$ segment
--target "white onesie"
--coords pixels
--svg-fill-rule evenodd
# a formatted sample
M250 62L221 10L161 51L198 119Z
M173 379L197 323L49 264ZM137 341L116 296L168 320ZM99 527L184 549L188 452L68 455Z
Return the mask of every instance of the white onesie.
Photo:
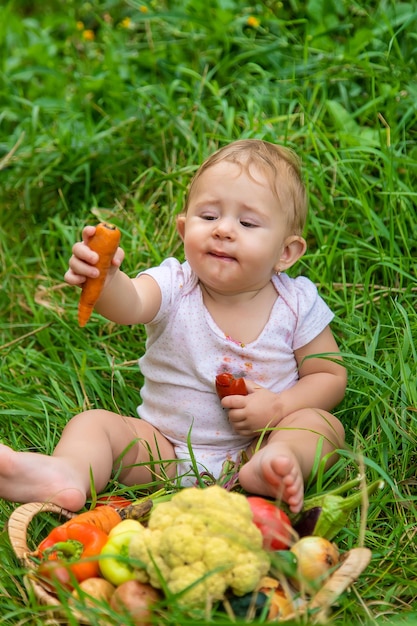
M156 428L174 445L178 464L178 476L191 473L191 481L195 483L196 475L190 471L191 463L187 442L189 438L199 471L207 471L218 479L225 459L237 460L241 451L250 445L250 439L239 435L232 428L216 394L214 384L217 373L229 372L238 377L245 377L274 392L279 392L294 385L299 378L294 352L314 339L332 320L333 314L319 295L314 284L305 277L291 278L284 274L271 278L278 295L266 325L256 340L246 345L240 344L237 338L227 337L216 324L203 303L202 293L196 276L187 262L182 264L174 258L168 258L161 265L143 272L154 278L160 287L162 295L161 307L153 321L146 325L147 335L146 352L138 361L145 380L141 393L142 403L138 407L138 415Z

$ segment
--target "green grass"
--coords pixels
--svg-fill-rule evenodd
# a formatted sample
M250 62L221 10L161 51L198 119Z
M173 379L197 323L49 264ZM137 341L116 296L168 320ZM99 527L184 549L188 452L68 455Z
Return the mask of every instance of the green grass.
M86 330L76 327L76 292L62 283L68 259L84 224L103 216L121 226L126 257L123 268L131 274L172 254L183 255L174 227L188 183L197 165L216 147L240 137L260 137L292 146L302 156L311 205L306 233L308 252L293 270L310 276L336 314L334 326L349 372L349 390L337 413L346 426L348 449L338 464L318 485L324 489L364 471L369 482L382 476L386 486L371 499L366 519L358 512L336 539L342 551L362 543L372 549L373 561L349 593L343 595L330 620L332 624L417 624L416 474L417 460L417 280L417 202L417 2L336 2L332 0L245 3L239 0L191 1L94 0L90 2L5 0L0 12L0 438L17 449L51 452L66 421L85 407L104 407L134 415L141 380L135 361L145 345L143 328L118 328L94 315ZM3 624L45 624L45 612L23 588L22 573L3 530L0 540L3 567L0 576L0 605ZM172 605L161 624L195 624ZM15 505L0 500L1 520L5 521ZM227 617L213 614L210 621L220 624L232 623ZM259 26L248 26L249 15L259 19Z

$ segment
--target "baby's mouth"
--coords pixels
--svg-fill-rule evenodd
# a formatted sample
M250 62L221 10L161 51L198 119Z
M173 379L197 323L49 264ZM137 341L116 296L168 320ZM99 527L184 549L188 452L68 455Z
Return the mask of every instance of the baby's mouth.
M211 251L210 250L209 255L219 259L222 260L228 261L232 261L236 260L235 257L232 256L226 253L219 251Z

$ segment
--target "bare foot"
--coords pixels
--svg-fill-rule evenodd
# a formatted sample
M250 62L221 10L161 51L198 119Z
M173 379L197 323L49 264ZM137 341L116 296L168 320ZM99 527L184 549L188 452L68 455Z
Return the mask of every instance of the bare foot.
M239 481L243 488L250 493L268 496L286 502L293 513L297 513L302 509L304 494L304 483L301 469L297 457L288 446L281 442L272 442L257 451L241 469L239 473Z
M0 443L0 497L13 502L25 503L34 501L51 502L74 511L81 509L86 499L86 489L75 469L66 461L62 459L32 452L17 452Z

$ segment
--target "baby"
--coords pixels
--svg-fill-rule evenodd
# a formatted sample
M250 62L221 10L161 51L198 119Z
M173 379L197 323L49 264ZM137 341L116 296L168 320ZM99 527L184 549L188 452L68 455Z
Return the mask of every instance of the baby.
M125 253L118 248L95 311L117 324L144 324L147 332L146 351L139 361L144 380L137 417L121 416L108 410L96 409L83 412L69 420L52 456L0 447L0 497L18 502L34 500L51 501L77 512L90 494L91 478L97 492L104 491L114 471L125 485L145 485L163 476L195 482L195 467L218 478L224 462L245 459L239 472L239 482L247 492L282 499L295 514L303 506L304 484L319 456L329 465L337 459L336 450L344 444L344 430L338 419L330 412L344 397L347 376L329 324L334 316L317 292L315 285L305 277L291 278L285 273L307 250L302 234L308 207L298 159L289 149L261 140L240 140L218 150L203 163L192 180L184 212L177 219L177 228L184 245L185 263L170 258L132 279L120 269ZM82 242L75 243L65 278L70 285L81 286L88 277L97 276L97 254L87 247L96 227L85 226ZM248 394L218 398L214 384L216 375L226 372L245 379Z

